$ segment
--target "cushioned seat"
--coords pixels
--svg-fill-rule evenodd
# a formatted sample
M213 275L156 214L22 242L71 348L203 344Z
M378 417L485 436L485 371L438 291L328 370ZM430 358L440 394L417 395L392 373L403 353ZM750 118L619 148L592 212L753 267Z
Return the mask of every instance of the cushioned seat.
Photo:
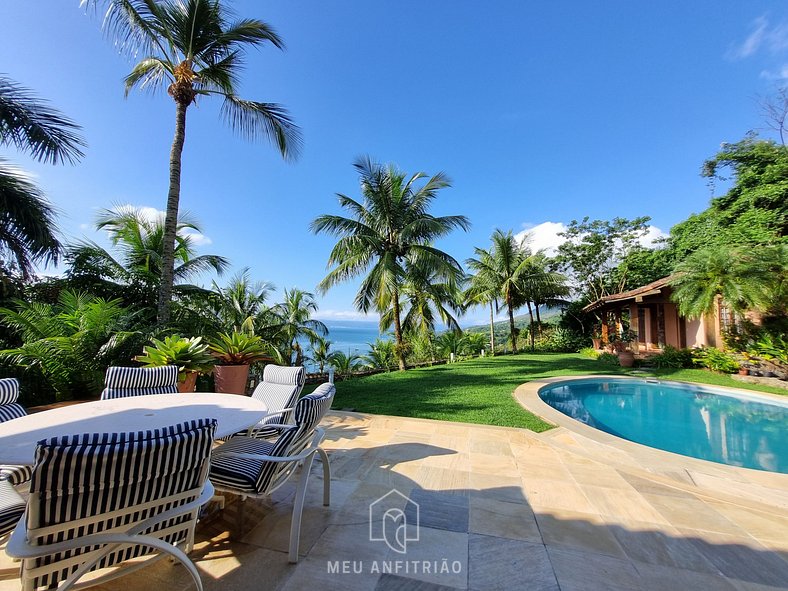
M106 372L105 387L101 394L101 400L136 396L178 393L178 366L149 367L109 367Z
M17 492L8 480L0 477L0 536L3 536L13 530L22 516L25 510L25 501Z
M278 432L269 425L286 424L291 423L295 404L305 384L305 369L301 367L286 367L269 364L264 368L263 379L254 390L251 396L264 403L269 410L269 414L255 426L250 429L249 435L260 438L268 438L276 436Z
M0 423L22 417L27 416L27 413L23 407L16 402L19 395L19 383L17 379L13 378L4 378L0 380ZM0 478L5 478L13 485L20 485L30 480L32 472L31 466L4 465L0 465Z
M231 455L233 453L240 453L273 456L274 442L248 437L233 437L221 446L221 453L217 453L212 461L210 478L215 487L236 489L241 492L247 492L253 494L257 493L259 479L265 459L238 458Z

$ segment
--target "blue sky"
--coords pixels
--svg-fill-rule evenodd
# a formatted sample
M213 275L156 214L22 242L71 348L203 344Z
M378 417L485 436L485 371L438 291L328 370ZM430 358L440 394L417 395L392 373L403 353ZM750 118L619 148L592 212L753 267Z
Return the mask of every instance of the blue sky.
M205 101L189 111L180 206L201 220L205 236L200 250L229 257L235 269L250 266L254 278L312 290L324 275L332 238L310 234L308 224L318 213L339 213L334 193L358 194L352 160L363 153L408 171L446 172L454 182L436 201L435 214L467 214L474 227L438 244L461 261L472 255L473 246L486 246L495 227L520 231L537 226L537 246L549 246L552 231L574 218L651 215L655 235L706 206L711 194L699 166L726 141L739 141L747 131L764 127L756 99L788 80L788 9L776 2L719 0L636 2L630 0L541 2L503 1L482 4L463 0L376 2L353 0L332 3L246 0L230 3L240 15L267 20L287 42L286 53L270 48L249 53L240 96L285 104L304 131L305 149L299 161L288 165L266 144L252 145L233 135L218 119L218 103ZM83 13L77 0L4 0L0 5L0 71L32 89L83 126L89 146L84 161L73 167L44 166L4 150L15 162L33 174L62 214L59 221L65 237L103 239L91 229L97 210L120 203L164 209L175 106L166 95L135 94L124 100L122 78L133 65L100 33L100 17ZM352 316L355 284L346 284L319 298L323 317ZM482 310L469 316L467 323L485 318Z

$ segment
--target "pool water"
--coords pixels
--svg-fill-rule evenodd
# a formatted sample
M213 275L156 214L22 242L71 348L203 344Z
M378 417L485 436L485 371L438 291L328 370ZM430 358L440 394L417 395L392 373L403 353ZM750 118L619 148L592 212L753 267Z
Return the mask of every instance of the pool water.
M725 464L788 474L788 400L772 400L743 393L739 395L694 385L626 379L588 379L568 382L540 389L539 394L543 401L566 415L598 429L622 438L662 450Z

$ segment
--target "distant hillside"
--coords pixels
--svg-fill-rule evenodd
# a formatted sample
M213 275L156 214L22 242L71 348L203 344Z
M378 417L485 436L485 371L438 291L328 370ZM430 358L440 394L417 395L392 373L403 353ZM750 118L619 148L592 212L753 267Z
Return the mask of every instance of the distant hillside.
M554 322L560 318L561 313L561 309L548 309L540 310L540 317L542 322ZM524 331L530 324L530 317L527 313L515 316L515 327ZM494 329L496 336L500 333L502 335L508 335L509 327L508 319L494 323ZM488 324L476 325L464 329L469 332L483 332L489 335L489 322ZM534 320L536 320L535 313Z

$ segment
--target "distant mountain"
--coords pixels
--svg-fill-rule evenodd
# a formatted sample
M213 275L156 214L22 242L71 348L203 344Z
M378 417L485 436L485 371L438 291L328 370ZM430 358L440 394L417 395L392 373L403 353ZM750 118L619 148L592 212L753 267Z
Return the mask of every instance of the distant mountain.
M542 322L552 322L559 319L561 314L561 310L556 308L548 308L546 309L540 309L540 317ZM527 329L530 324L530 317L527 312L514 317L516 328L523 330ZM509 326L508 318L507 320L499 321L494 323L494 330L497 336L500 334L504 336L508 336ZM464 329L469 332L482 332L489 335L489 323L486 324L476 325ZM534 313L534 321L536 321L536 317Z

